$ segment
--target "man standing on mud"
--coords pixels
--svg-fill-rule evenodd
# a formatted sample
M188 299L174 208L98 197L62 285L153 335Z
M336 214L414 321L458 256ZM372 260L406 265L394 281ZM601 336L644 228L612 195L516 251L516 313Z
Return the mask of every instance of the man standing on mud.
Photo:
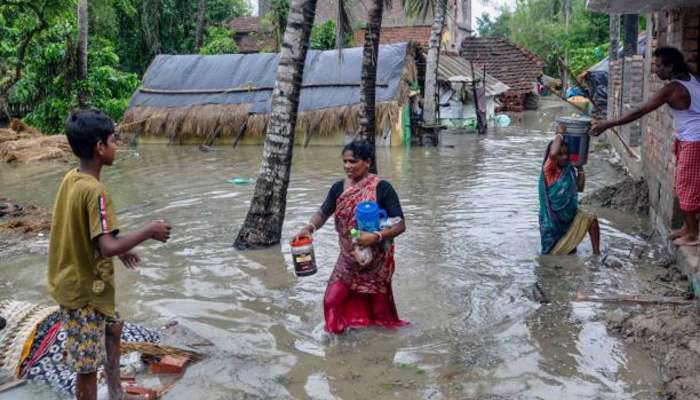
M618 119L606 121L593 126L589 134L596 137L609 128L630 123L655 110L664 104L668 104L673 112L676 129L675 154L677 162L675 182L676 190L684 220L682 228L671 233L668 238L677 246L694 246L700 244L698 237L698 221L696 216L700 210L700 78L691 73L682 53L678 49L670 47L660 47L654 53L657 75L661 80L672 80L649 100L636 109L629 112Z

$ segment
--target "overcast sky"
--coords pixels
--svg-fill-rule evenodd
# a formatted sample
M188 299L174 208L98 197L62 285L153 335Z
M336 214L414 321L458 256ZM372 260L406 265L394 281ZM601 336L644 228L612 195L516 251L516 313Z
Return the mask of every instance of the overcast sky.
M473 26L476 27L476 17L481 16L482 12L486 12L494 16L498 14L498 10L504 5L512 4L515 1L511 0L472 0L472 6L473 10L472 14L473 18Z

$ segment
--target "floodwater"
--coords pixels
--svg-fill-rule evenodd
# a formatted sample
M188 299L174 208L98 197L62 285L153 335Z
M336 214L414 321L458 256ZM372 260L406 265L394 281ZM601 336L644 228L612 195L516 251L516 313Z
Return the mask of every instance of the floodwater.
M602 316L609 309L600 304L573 302L577 291L593 294L626 294L644 287L645 261L628 262L628 254L650 252L643 239L644 220L601 209L603 241L611 254L624 261L620 267L608 268L592 255L588 240L574 257L543 257L539 255L537 177L552 118L567 111L556 106L525 114L512 128L492 130L487 136L445 135L443 143L454 147L379 150L380 174L393 183L400 196L409 228L397 242L397 267L393 287L400 316L413 324L396 332L371 328L331 339L323 333L322 296L338 251L336 234L330 223L317 233L315 243L320 273L307 278L295 278L287 244L263 251L238 252L230 246L245 216L254 186L233 186L227 179L256 176L262 150L259 146L202 153L195 147L140 146L136 151L124 151L117 164L102 176L113 196L124 232L155 218L164 218L174 225L170 244L148 243L139 249L144 263L136 273L118 267L118 308L125 319L156 328L173 319L213 342L217 349L207 360L192 367L165 399L371 399L656 399L660 380L652 362L643 354L607 334ZM289 239L320 205L332 183L343 176L339 148L296 148L284 233ZM46 290L46 239L0 251L0 298L50 303ZM49 207L66 165L52 164L18 167L0 166L1 195ZM588 166L588 191L616 181L621 175L602 159L607 153L595 151ZM29 385L2 395L0 399L47 399L57 397L43 386ZM552 303L541 305L530 296L534 282L539 283Z

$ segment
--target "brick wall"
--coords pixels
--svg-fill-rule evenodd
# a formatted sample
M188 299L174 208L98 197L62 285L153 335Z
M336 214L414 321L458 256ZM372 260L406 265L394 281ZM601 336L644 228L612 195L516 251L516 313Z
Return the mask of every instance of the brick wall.
M667 106L662 107L645 117L642 152L642 163L644 176L649 186L651 207L651 216L653 225L662 232L679 224L679 216L674 188L675 160L673 154L674 130L674 121L671 112ZM653 43L654 49L663 46L672 46L683 50L687 60L694 69L698 67L698 47L700 24L700 7L694 7L654 13L654 38ZM658 79L653 72L649 77L650 93L655 93L667 83Z
M392 7L385 7L383 13L382 26L385 27L419 25L423 25L432 23L432 12L424 19L420 17L415 18L407 17L400 1L395 1ZM317 2L315 24L320 24L328 20L337 20L337 0L324 0ZM349 14L353 23L361 23L367 21L368 7L371 3L367 1L358 0L350 2Z
M407 42L415 42L427 47L431 32L431 26L414 26L392 27L382 27L380 35L380 43L385 44ZM357 30L354 35L355 46L362 46L364 42L365 30Z
M610 83L610 87L608 107L608 115L612 118L617 118L626 112L634 108L644 101L644 57L637 55L620 59L610 62L609 75ZM618 131L628 145L633 147L637 147L641 145L642 132L642 124L640 120L635 122L618 128ZM624 66L624 76L622 70Z

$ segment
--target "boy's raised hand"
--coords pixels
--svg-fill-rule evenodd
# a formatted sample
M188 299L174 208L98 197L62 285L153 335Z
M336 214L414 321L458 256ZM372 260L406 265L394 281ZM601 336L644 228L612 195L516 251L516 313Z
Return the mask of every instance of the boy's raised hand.
M162 220L156 220L158 221L153 221L146 226L151 235L151 239L157 240L164 243L168 241L170 237L171 226Z
M132 270L136 268L140 262L141 260L139 256L135 253L130 251L119 255L119 259L120 259L127 269L131 269Z

